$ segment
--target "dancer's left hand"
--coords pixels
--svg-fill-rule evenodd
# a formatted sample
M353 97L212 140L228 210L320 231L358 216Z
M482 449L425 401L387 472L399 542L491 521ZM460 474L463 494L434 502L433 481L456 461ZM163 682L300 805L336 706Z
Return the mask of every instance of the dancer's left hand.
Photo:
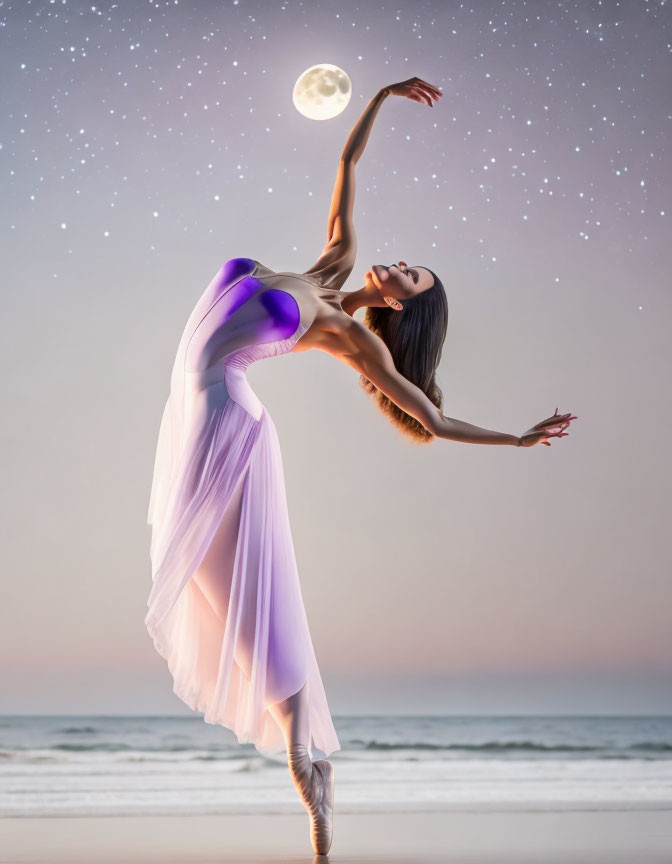
M540 443L550 446L549 437L564 437L568 435L564 430L569 427L571 421L578 418L570 413L559 415L556 407L555 414L546 419L539 422L525 432L521 437L521 445L528 447Z
M437 101L443 94L438 88L417 77L413 77L405 81L396 84L388 85L385 89L389 94L403 96L420 102L424 102L430 107L434 107L431 100Z

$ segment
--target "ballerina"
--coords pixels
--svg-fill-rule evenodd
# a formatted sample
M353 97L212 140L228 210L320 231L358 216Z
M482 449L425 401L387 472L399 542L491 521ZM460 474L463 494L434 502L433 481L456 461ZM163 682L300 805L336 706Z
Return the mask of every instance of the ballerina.
M313 266L304 272L274 271L253 258L230 258L215 275L191 312L181 337L171 375L170 392L161 419L148 512L151 535L152 584L145 623L157 651L167 660L175 694L208 722L223 725L267 755L286 752L291 779L310 818L310 838L316 854L328 853L333 836L334 766L327 758L311 761L313 747L328 756L339 748L304 609L289 520L280 445L272 418L247 381L245 371L251 363L290 352L322 349L358 372L360 384L395 425L413 441L426 444L437 438L473 443L530 446L564 434L574 416L556 413L519 436L488 430L442 415L442 394L434 379L448 323L447 299L439 278L427 267L377 263L365 273L363 288L349 292L340 290L354 267L356 240L354 225L355 170L381 103L393 94L432 106L442 95L439 89L417 77L380 89L355 124L341 155L328 221L327 244ZM354 320L354 311L366 306L364 323Z

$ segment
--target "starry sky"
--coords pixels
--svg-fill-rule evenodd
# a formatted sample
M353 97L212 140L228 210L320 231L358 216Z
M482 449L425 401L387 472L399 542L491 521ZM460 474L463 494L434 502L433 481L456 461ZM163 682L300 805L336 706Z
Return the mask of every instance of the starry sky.
M404 261L436 271L446 288L451 317L438 375L446 415L517 436L557 408L578 415L568 437L530 449L438 442L417 448L401 437L359 388L356 372L317 350L252 365L247 377L274 419L281 441L293 537L313 640L333 712L672 712L671 548L669 371L672 365L670 267L671 4L660 0L360 2L226 0L96 3L24 0L0 3L0 144L2 279L2 573L0 601L0 712L186 712L142 624L151 581L146 515L157 435L177 342L193 305L224 261L251 256L272 269L304 272L317 260L326 240L327 217L340 152L358 116L380 87L418 75L445 94L434 108L392 95L384 102L357 168L357 262L344 290L358 289L372 264ZM342 114L327 121L308 120L292 106L292 87L304 70L322 61L342 67L352 82L352 98Z

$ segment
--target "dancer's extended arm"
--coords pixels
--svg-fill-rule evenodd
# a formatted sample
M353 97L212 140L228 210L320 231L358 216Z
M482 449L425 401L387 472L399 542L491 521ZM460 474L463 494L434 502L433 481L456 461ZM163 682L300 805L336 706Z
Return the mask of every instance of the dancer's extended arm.
M418 420L430 432L438 437L466 443L487 444L502 444L520 446L522 442L518 436L485 429L457 419L446 417L429 399L424 392L397 371L391 354L386 344L366 327L357 321L349 328L349 340L352 347L351 352L343 356L342 360L362 374L401 409Z

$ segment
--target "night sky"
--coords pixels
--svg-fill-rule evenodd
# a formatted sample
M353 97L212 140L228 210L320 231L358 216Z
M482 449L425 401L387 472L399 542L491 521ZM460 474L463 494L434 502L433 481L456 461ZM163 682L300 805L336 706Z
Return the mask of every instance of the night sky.
M578 415L568 437L526 450L440 441L414 448L377 412L350 369L317 350L251 366L247 377L276 422L281 441L293 535L313 640L333 710L519 711L672 710L671 553L671 315L670 156L672 16L667 2L303 2L0 2L0 242L2 246L2 474L3 572L0 611L0 688L8 710L182 710L143 626L151 578L146 514L158 428L177 344L190 310L217 270L231 257L253 257L272 269L305 272L323 249L337 161L354 122L380 87L418 75L445 94L434 108L392 95L384 102L356 170L357 263L343 290L357 290L372 264L405 261L435 270L446 288L451 320L438 374L446 415L517 436L556 409ZM306 68L322 62L340 66L352 81L352 98L342 114L328 121L308 120L292 104L293 84Z

